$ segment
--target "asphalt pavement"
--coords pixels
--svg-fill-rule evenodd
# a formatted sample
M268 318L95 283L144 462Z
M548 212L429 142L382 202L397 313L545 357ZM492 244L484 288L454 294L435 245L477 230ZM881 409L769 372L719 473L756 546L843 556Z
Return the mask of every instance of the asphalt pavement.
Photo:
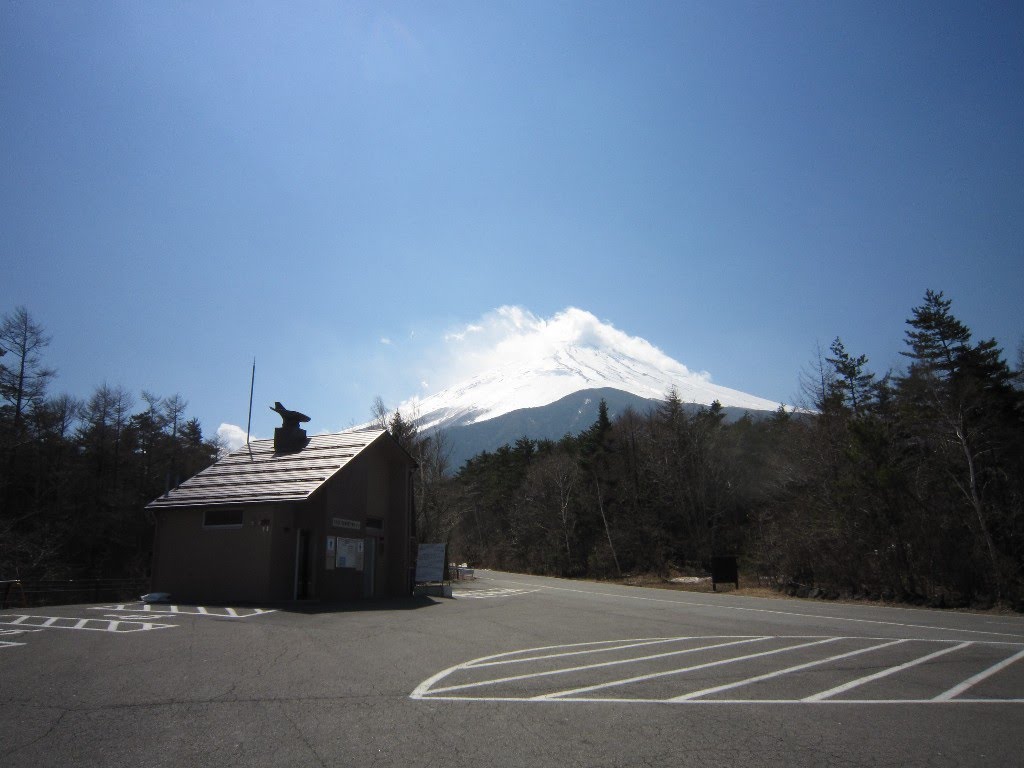
M201 606L105 604L0 611L0 765L6 766L637 766L785 765L790 766L1020 766L1024 761L1024 618L851 604L670 591L481 571L475 581L456 583L453 597L327 606Z

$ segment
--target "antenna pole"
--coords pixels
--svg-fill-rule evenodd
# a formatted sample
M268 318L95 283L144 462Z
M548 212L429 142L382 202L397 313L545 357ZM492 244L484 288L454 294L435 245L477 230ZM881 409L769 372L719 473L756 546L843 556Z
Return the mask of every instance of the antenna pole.
M253 398L255 371L255 356L253 359L250 392L249 409L247 425L247 438L246 443L251 455L251 448L249 447L250 439L251 419Z

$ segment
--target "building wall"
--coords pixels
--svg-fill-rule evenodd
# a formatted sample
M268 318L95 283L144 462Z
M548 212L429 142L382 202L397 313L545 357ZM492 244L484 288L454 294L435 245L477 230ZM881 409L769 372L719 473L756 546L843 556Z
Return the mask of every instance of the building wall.
M305 502L242 506L242 527L217 529L203 526L205 508L161 509L156 511L157 528L154 546L153 591L169 592L174 600L185 602L244 602L287 601L295 599L298 543L304 530L309 537L307 597L327 601L352 600L367 597L397 597L409 594L409 537L412 508L409 479L411 460L391 439L384 437L367 447ZM327 560L327 537L360 540L364 548L364 569L337 568L334 556L329 566ZM369 548L374 548L376 567L371 581L367 569ZM380 527L366 525L368 521L379 521Z
M408 528L412 507L408 489L408 476L411 466L410 458L392 441L386 438L377 441L355 458L337 478L320 489L315 500L322 522L318 535L317 550L319 597L326 600L347 600L365 597L395 597L408 595ZM362 571L349 568L329 568L327 564L327 537L362 540L364 567ZM374 550L375 569L372 582L368 575L371 546ZM366 523L374 520L380 522L380 528Z
M256 602L267 599L270 586L269 568L272 536L265 523L272 529L275 518L288 514L289 510L281 505L255 505L242 508L242 526L235 528L213 528L204 526L205 508L162 509L156 514L157 526L154 549L153 590L171 593L172 599L184 602L199 600L210 602Z

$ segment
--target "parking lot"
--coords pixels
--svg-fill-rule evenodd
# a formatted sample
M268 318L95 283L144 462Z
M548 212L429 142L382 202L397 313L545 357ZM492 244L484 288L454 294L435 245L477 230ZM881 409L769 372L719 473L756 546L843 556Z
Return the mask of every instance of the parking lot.
M479 571L477 581L457 584L453 597L333 606L195 606L130 603L6 610L0 616L0 763L7 765L435 765L441 762L487 765L700 765L720 761L760 765L1018 765L1024 740L1024 619L1014 617L665 591Z

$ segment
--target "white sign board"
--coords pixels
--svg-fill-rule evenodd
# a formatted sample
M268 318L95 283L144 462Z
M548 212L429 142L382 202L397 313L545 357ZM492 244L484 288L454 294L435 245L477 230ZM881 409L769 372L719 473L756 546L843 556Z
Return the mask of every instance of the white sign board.
M435 582L443 580L446 555L446 545L442 543L433 544L420 543L418 551L415 580L417 582Z
M363 569L364 541L361 539L353 539L338 537L336 540L336 568L352 568L360 571Z
M335 517L331 519L333 527L355 530L359 530L362 524L358 521Z

